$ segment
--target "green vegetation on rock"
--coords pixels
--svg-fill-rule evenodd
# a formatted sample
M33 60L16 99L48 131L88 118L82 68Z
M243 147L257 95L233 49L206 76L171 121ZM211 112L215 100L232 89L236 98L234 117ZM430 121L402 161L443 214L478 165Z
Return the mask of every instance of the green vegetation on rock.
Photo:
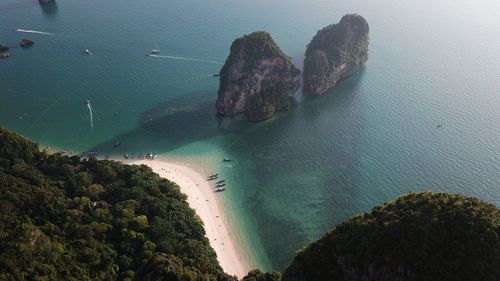
M269 33L261 31L249 34L235 40L232 45L230 53L220 73L220 83L216 105L218 113L225 116L234 116L243 112L250 121L261 121L269 118L279 111L288 110L291 106L292 96L300 86L300 71L294 67L289 58L281 50L274 41Z
M453 281L466 280L500 280L500 209L481 200L452 194L425 192L405 195L392 202L374 208L372 212L357 216L337 226L334 230L318 241L313 243L297 254L292 264L283 274L282 281L345 280L411 280Z
M369 26L365 19L359 15L351 14L344 16L338 24L333 24L319 30L307 47L304 62L304 92L311 94L320 95L330 88L335 86L338 81L358 71L368 59L368 42Z
M114 161L82 160L78 156L69 157L41 152L37 145L7 130L0 129L0 280L79 280L236 280L223 272L217 262L215 253L206 238L202 223L188 204L176 184L161 178L147 167L124 165Z
M274 41L269 33L264 31L257 31L239 38L234 41L231 47L231 53L238 53L240 49L245 49L246 61L245 70L250 70L261 60L274 57L286 57L286 56ZM291 65L290 61L286 59L285 64Z
M281 275L281 274L277 272L267 273L263 273L259 270L252 270L241 280L244 281L280 281Z

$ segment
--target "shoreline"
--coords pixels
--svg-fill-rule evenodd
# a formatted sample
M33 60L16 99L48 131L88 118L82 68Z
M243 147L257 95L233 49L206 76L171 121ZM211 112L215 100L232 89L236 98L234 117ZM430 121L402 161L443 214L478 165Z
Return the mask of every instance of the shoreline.
M243 256L243 249L236 242L233 236L233 232L224 209L221 205L221 200L213 190L210 184L206 179L206 175L189 166L177 163L171 162L163 158L154 160L125 159L111 158L109 159L126 164L139 165L146 165L161 177L165 178L177 184L180 188L181 192L187 196L187 201L189 205L201 219L210 245L214 250L217 255L217 260L224 271L230 275L234 275L241 279L252 269L249 263Z

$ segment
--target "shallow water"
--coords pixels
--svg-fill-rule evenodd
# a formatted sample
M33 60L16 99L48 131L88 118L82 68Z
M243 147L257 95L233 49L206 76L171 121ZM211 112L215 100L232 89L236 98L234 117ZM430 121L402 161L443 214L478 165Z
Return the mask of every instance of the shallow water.
M266 270L284 268L291 260L296 250L317 239L341 221L409 191L432 190L455 192L479 197L500 206L500 95L500 12L500 4L493 0L471 1L325 1L194 1L84 1L68 0L43 8L34 1L2 0L0 4L0 43L15 46L22 37L35 41L35 46L27 49L13 48L11 58L0 61L0 124L46 145L80 151L92 149L117 155L150 151L201 166L206 173L217 171L228 180L228 189L223 196L232 219L239 229L238 240L249 245L247 254L254 264ZM249 123L240 118L230 119L216 117L214 108L218 79L212 77L228 54L232 39L258 29L269 31L280 46L300 68L306 45L319 28L339 20L342 15L351 12L362 14L370 24L370 58L364 70L341 83L325 97L305 98L299 92L294 110L262 123ZM160 46L162 57L145 57L144 52ZM91 101L94 129L90 123L86 99ZM53 34L13 32L17 28ZM232 163L220 163L223 157L233 158ZM92 56L82 55L83 49L91 49ZM117 140L123 144L117 149L111 148Z

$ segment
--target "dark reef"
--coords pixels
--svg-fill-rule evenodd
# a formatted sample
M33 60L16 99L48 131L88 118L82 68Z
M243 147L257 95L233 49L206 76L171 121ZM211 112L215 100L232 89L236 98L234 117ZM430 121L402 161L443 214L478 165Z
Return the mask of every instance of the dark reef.
M5 58L11 57L10 56L10 48L8 46L0 45L0 59Z
M34 42L30 40L26 39L22 39L20 42L20 46L23 47L28 47L34 45Z

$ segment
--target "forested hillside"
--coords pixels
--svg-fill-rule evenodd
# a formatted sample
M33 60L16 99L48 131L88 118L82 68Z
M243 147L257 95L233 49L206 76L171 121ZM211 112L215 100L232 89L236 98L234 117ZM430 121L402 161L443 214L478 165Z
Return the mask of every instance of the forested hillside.
M38 145L4 129L0 129L0 280L166 280L235 280L226 275L217 263L216 256L204 234L202 223L187 203L176 184L161 178L145 166L130 166L111 161L81 160L79 156L68 157L39 151Z

